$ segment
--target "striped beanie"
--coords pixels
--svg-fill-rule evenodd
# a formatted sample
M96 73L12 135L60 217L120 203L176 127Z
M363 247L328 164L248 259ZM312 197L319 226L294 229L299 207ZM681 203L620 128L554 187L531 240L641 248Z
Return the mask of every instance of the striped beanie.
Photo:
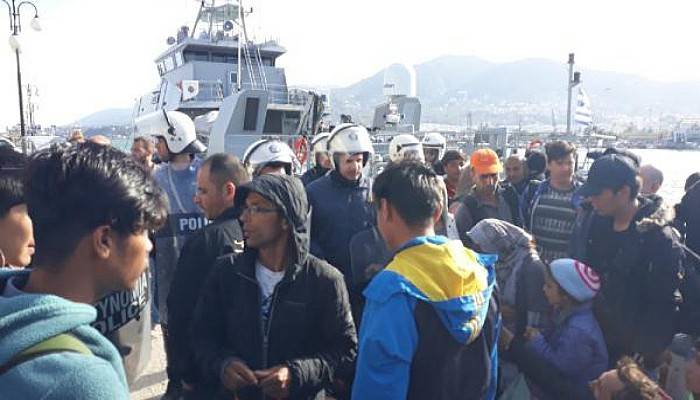
M600 279L597 273L588 266L577 260L565 258L554 260L550 265L550 270L554 279L564 291L580 302L585 302L593 299L600 289Z

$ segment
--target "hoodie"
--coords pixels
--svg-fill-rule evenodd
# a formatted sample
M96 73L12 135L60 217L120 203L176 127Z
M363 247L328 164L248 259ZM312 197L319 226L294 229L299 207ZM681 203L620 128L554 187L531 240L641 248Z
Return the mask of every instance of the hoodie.
M23 294L11 297L2 297L8 280L14 277L13 284L21 287L30 274L28 270L18 271L0 271L0 365L4 365L26 349L59 334L70 333L86 345L91 350L92 356L70 352L56 352L40 356L19 364L0 376L0 396L4 399L129 399L129 393L122 361L115 347L102 335L89 325L96 319L97 313L94 307L69 301L56 296L44 294Z
M366 303L360 333L360 348L353 391L353 399L494 399L497 374L497 338L500 321L493 291L495 287L494 256L479 255L463 247L460 241L452 241L440 236L415 238L402 246L384 270L377 275L364 292Z
M195 311L193 335L194 352L202 377L203 398L231 398L231 394L221 383L221 374L231 360L240 359L253 370L260 370L280 365L288 366L292 377L289 399L325 399L324 388L330 387L332 381L353 363L356 355L357 337L351 315L347 291L341 274L327 263L309 254L308 205L302 183L294 177L275 175L262 175L236 190L236 207L240 207L250 192L258 193L274 204L293 230L290 238L289 261L282 279L274 288L266 324L262 324L260 290L255 272L258 250L248 247L237 257L225 257L216 265L202 291ZM238 390L235 395L242 400L263 398L259 387L251 386Z

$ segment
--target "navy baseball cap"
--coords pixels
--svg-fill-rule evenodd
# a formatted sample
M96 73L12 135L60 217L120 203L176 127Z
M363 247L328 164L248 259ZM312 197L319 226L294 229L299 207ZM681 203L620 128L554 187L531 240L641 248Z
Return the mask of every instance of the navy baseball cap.
M638 171L633 160L624 155L618 154L611 154L599 158L593 163L589 170L587 180L577 193L584 198L600 194L605 189L618 189L625 185L633 185L637 176Z

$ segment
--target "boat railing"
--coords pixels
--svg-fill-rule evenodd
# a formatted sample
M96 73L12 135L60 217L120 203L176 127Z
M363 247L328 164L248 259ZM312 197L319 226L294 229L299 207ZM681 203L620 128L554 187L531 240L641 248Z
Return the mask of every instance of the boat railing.
M199 80L198 83L198 90L196 95L192 97L182 101L182 103L193 102L219 102L223 101L224 95L223 89L224 89L222 81L203 81ZM183 97L186 97L187 93L183 93ZM187 90L186 88L183 88L183 92Z

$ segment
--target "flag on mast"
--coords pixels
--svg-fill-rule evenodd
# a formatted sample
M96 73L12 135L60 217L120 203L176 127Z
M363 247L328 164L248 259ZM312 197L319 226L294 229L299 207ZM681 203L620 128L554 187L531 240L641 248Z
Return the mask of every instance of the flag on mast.
M576 100L576 105L574 121L578 124L589 126L592 124L592 115L590 99L583 88L579 86L579 89Z

